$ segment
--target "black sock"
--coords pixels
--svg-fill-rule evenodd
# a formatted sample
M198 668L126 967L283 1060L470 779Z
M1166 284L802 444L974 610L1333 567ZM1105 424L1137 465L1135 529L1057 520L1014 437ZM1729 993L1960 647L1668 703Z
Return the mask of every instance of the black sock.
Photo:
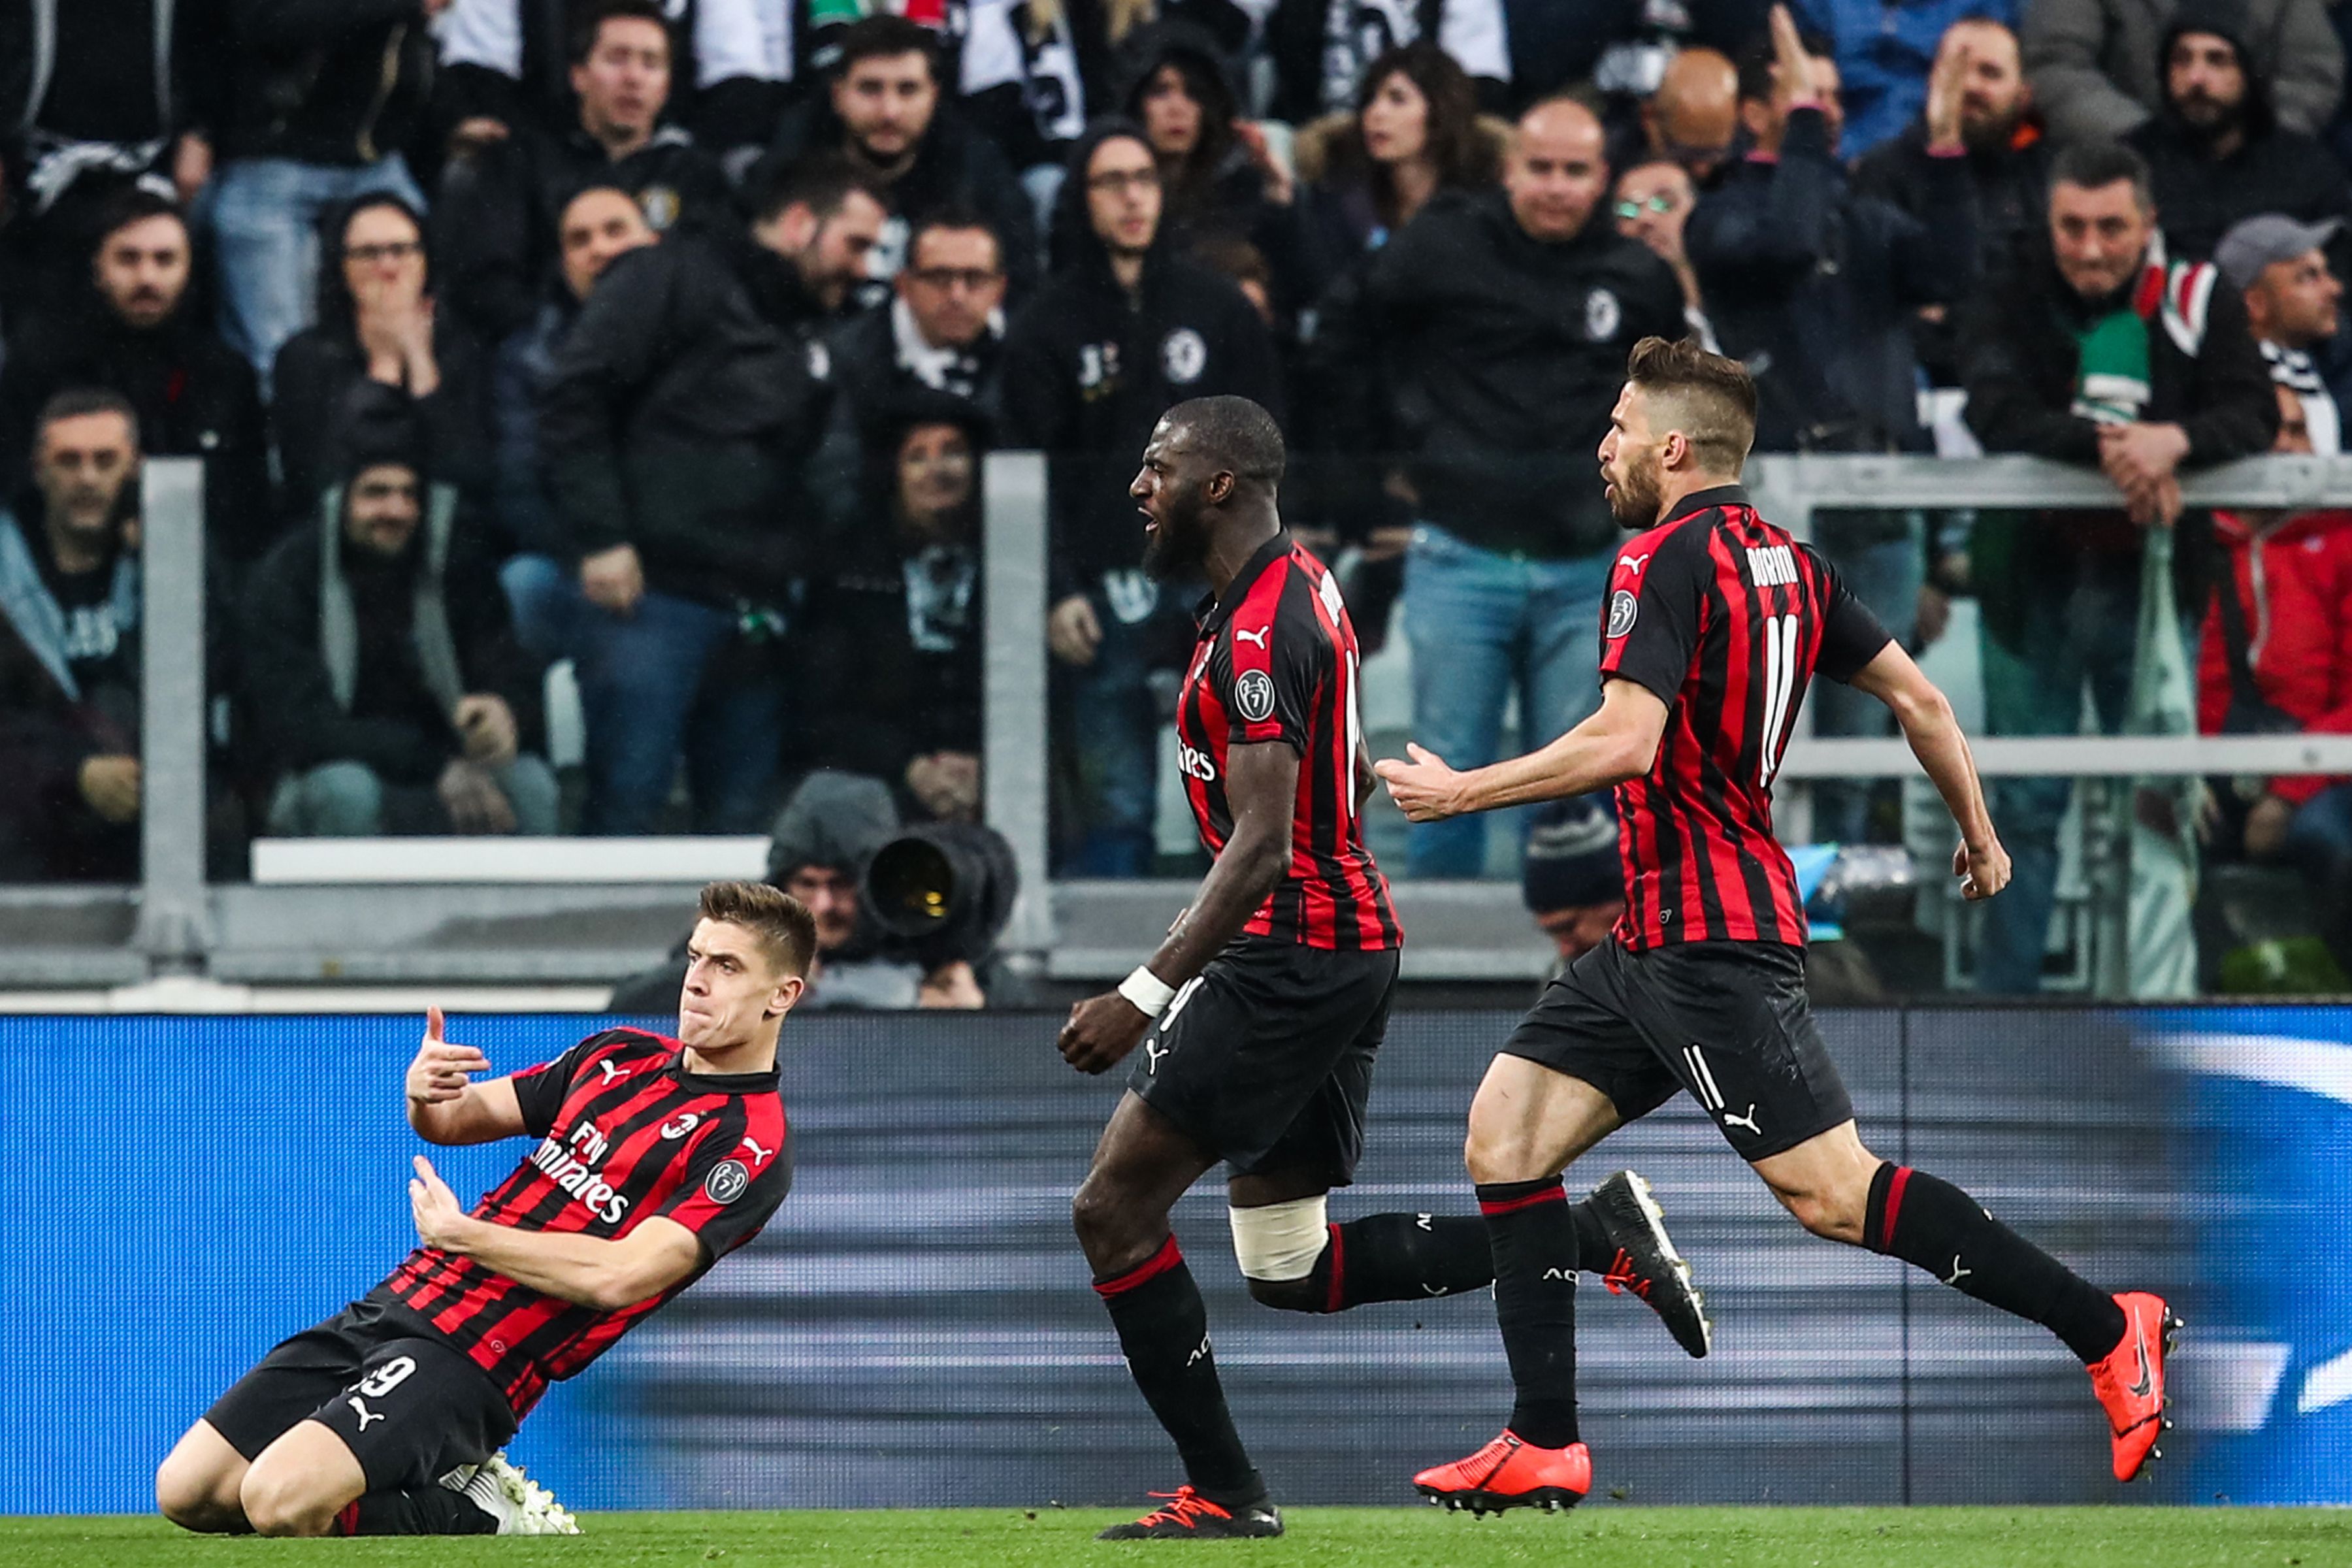
M1370 1302L1437 1298L1484 1288L1492 1282L1494 1274L1486 1225L1480 1217L1396 1213L1369 1216L1330 1226L1330 1238L1309 1277L1315 1310L1333 1312Z
M1134 1379L1157 1418L1174 1441L1192 1485L1221 1501L1249 1500L1265 1494L1265 1481L1250 1462L1236 1432L1218 1379L1208 1339L1204 1303L1172 1236L1150 1259L1124 1274L1094 1284L1108 1307Z
M1864 1247L1917 1266L1972 1298L2049 1328L2086 1364L2105 1357L2121 1341L2126 1323L2116 1301L1997 1220L1959 1189L1932 1175L1888 1163L1882 1163L1874 1176L1865 1213Z
M1577 1240L1579 1265L1581 1271L1600 1275L1606 1275L1614 1265L1618 1249L1611 1238L1597 1207L1589 1197L1570 1204L1570 1208Z
M495 1533L498 1520L460 1493L435 1484L405 1491L369 1492L344 1508L337 1518L337 1533L347 1536L436 1535Z
M1558 1176L1532 1182L1477 1184L1476 1191L1488 1233L1494 1268L1497 1316L1517 1394L1509 1427L1522 1441L1538 1447L1563 1448L1578 1441L1574 1378L1574 1292L1579 1255L1575 1221Z

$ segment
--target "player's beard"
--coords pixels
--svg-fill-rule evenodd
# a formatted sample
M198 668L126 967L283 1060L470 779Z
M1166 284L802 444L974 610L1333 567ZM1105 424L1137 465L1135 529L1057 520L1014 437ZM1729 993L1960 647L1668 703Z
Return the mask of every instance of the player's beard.
M1662 473L1657 452L1636 452L1623 455L1621 474L1608 492L1608 501L1613 516L1624 529L1636 531L1648 529L1657 522L1663 494Z
M1196 502L1172 500L1156 531L1147 536L1141 561L1142 570L1154 580L1164 580L1198 565L1205 554L1206 538Z

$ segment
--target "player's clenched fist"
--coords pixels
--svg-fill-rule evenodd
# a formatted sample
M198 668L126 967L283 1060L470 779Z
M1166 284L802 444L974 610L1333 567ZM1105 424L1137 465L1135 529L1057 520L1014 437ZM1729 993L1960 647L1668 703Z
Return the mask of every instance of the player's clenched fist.
M1954 874L1961 879L1961 892L1964 899L1971 900L1989 899L2001 890L2011 879L2011 861L2005 850L1997 840L1990 840L1982 849L1973 850L1964 843L1956 850L1953 864Z
M1058 1037L1057 1046L1066 1061L1082 1072L1099 1075L1131 1053L1148 1031L1152 1020L1126 997L1114 991L1076 1003Z
M408 1100L426 1103L442 1103L462 1098L472 1073L488 1071L490 1063L477 1047L449 1044L443 1039L444 1016L439 1007L428 1008L425 1032L418 1053L410 1065L406 1074L405 1089Z
M1376 763L1373 771L1386 784L1394 802L1410 821L1418 822L1435 821L1461 814L1459 793L1460 773L1444 763L1438 756L1415 743L1408 743L1409 762L1391 758Z

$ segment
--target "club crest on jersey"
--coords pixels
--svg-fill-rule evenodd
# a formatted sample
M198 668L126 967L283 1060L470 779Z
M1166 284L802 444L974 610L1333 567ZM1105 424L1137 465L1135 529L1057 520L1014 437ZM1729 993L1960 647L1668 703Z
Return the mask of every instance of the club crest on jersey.
M722 1205L729 1205L742 1195L750 1184L751 1177L747 1167L740 1161L731 1158L722 1162L711 1170L704 1184L704 1194L712 1203Z
M1260 668L1242 672L1234 684L1235 710L1246 721L1258 722L1266 720L1274 711L1276 697L1274 684L1269 673Z
M698 1124L701 1119L699 1113L688 1111L660 1127L659 1134L664 1140L675 1141L684 1137Z
M1638 614L1638 598L1633 592L1619 590L1612 594L1610 603L1606 637L1612 640L1625 637L1634 626Z

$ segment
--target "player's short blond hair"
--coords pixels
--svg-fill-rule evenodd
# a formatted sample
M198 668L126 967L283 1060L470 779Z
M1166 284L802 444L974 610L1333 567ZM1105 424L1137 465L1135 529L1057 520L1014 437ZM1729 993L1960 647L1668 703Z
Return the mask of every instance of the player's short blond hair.
M806 977L817 946L814 916L800 900L773 885L760 881L731 880L709 883L700 892L698 912L701 919L734 925L753 933L770 962L781 973Z
M1753 444L1758 400L1753 378L1741 362L1708 352L1695 342L1650 336L1636 342L1628 358L1627 381L1643 391L1654 408L1651 423L1654 431L1676 430L1685 436L1700 465L1708 472L1738 476Z

